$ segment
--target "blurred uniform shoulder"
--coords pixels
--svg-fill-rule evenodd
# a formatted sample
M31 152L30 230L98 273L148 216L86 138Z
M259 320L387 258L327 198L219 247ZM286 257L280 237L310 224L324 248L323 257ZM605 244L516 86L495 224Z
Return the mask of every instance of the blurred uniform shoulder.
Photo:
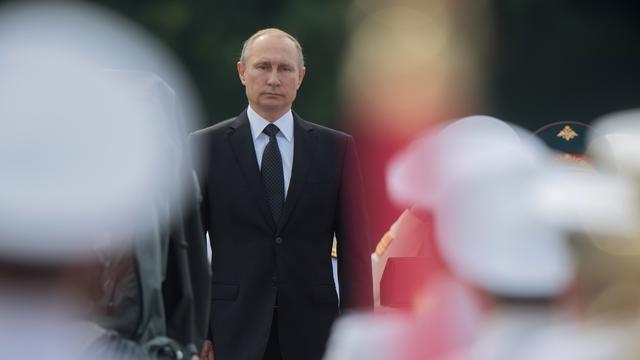
M204 138L212 136L216 136L216 134L226 134L231 125L238 117L233 117L228 119L227 119L205 128L197 130L190 134L190 138Z

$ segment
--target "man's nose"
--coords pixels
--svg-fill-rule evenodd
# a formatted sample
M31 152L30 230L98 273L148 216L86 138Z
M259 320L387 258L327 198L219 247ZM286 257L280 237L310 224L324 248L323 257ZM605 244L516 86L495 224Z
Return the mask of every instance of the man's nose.
M268 78L267 82L269 86L279 86L280 84L280 82L277 71L276 72L275 70L270 72Z

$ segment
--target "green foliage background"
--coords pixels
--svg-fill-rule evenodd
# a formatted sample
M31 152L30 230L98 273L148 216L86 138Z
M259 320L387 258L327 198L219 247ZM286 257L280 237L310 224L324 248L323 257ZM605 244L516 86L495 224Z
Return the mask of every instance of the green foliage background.
M599 115L615 110L640 106L640 2L621 0L490 0L492 20L488 25L495 36L490 64L486 70L490 75L486 90L489 101L481 111L524 126L533 130L552 122L567 120L589 122ZM204 101L206 120L204 126L237 115L246 105L243 89L237 78L235 67L242 41L262 27L279 27L293 34L303 45L307 63L307 75L295 105L296 110L309 120L331 126L339 126L340 104L338 87L341 61L349 34L348 20L351 0L249 0L227 1L183 0L96 0L139 23L157 36L176 52L191 74Z
M335 125L338 112L337 71L345 43L345 18L349 2L341 0L298 0L294 1L276 0L211 1L197 0L190 1L168 0L141 0L136 2L120 0L107 0L98 2L127 16L150 31L176 52L192 76L204 103L206 122L203 126L237 115L246 105L244 90L237 77L236 64L243 41L256 31L266 27L278 27L294 35L302 44L306 59L307 74L295 105L296 109L311 121L328 125Z

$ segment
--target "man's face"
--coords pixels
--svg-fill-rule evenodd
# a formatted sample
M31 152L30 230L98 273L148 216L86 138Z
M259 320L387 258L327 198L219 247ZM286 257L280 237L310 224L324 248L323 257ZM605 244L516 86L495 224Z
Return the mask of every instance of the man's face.
M257 38L250 46L246 54L245 63L238 63L237 68L241 81L244 86L249 103L256 112L270 121L275 121L289 109L296 97L296 93L302 82L306 70L301 67L295 44L289 39L278 34L266 34Z

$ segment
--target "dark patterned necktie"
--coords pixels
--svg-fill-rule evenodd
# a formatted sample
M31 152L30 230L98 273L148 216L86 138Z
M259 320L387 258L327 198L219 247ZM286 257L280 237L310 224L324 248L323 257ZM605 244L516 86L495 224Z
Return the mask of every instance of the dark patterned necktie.
M272 215L277 225L282 212L284 201L284 181L282 161L280 152L276 138L276 134L279 132L279 128L273 124L268 124L263 131L269 137L269 141L263 153L261 165L261 174L265 186L267 198L271 209Z

